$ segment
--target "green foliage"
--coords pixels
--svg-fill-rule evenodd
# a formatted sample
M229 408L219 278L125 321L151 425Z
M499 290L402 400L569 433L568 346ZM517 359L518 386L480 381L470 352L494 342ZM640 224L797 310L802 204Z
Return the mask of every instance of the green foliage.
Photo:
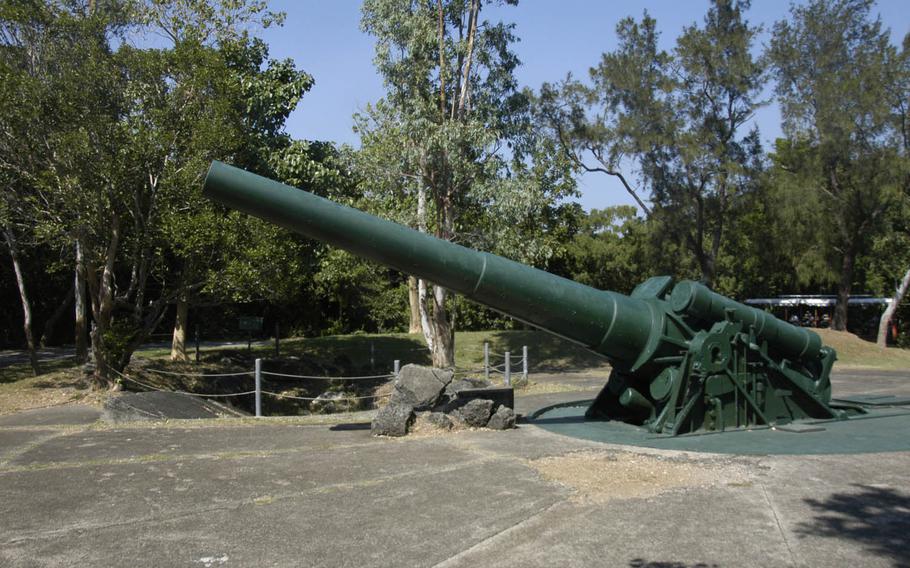
M251 0L210 1L148 0L142 2L56 3L4 3L2 61L10 79L3 87L5 141L0 178L11 191L4 191L2 215L31 220L36 240L69 248L77 238L85 249L93 317L98 331L94 343L97 358L117 367L128 362L130 351L160 323L168 304L181 297L191 302L260 299L281 302L296 296L312 270L314 248L276 228L231 214L199 197L200 184L211 159L222 159L273 177L285 176L309 185L339 187L334 150L317 143L291 142L282 125L314 80L288 60L269 60L266 45L250 33L255 27L280 22L281 15L267 11L265 3ZM155 33L166 40L154 48L124 38L140 38Z
M904 274L910 266L910 201L905 197L886 212L885 225L880 234L873 239L869 253L864 259L863 269L865 273L868 290L878 295L886 297L892 297Z
M907 159L906 130L899 127L906 118L906 103L910 94L906 80L901 80L901 71L907 64L892 44L880 21L871 17L871 0L813 1L803 6L792 6L790 19L777 22L768 55L774 66L787 140L778 142L774 156L776 190L787 205L780 210L783 220L798 237L790 240L801 281L837 285L839 300L834 322L835 329L846 328L846 299L858 277L858 264L884 226L883 218L907 186Z
M556 212L558 200L576 194L568 164L555 152L551 143L532 127L527 94L518 91L513 73L519 62L509 46L516 40L511 23L478 21L476 38L470 46L467 26L468 4L457 0L441 3L446 30L440 55L437 3L431 1L411 4L390 0L368 0L363 7L363 29L376 38L376 65L385 82L388 95L355 117L355 129L361 136L362 148L355 158L359 176L365 180L366 195L377 212L416 227L416 195L421 185L429 191L428 229L442 237L534 262L545 262L555 246L539 228ZM464 58L472 47L472 64L463 80Z
M739 212L738 200L753 191L761 163L761 151L757 129L746 130L753 113L762 103L757 99L763 86L763 64L751 53L759 29L749 25L742 13L749 8L749 1L719 0L712 2L701 27L694 25L685 28L671 53L659 49L656 21L646 13L640 21L626 17L616 27L619 45L615 51L604 54L599 64L590 70L590 85L569 78L559 86L543 85L538 106L539 115L552 127L568 156L584 171L617 176L637 202L641 210L660 225L664 233L690 252L704 281L712 283L717 276L718 258ZM637 166L640 188L623 171Z
M600 210L593 210L584 218L579 232L567 248L573 280L601 289L628 293L639 283L650 276L651 267L646 256L647 251L648 229L646 221L637 215L634 206L619 206Z
M183 297L219 332L232 332L236 315L262 314L306 335L404 330L409 299L404 275L203 200L198 191L210 160L219 159L447 239L525 262L596 287L626 292L652 274L710 280L719 292L737 297L855 289L889 295L910 262L910 156L910 39L895 47L882 23L872 17L872 0L814 0L794 6L788 19L775 25L767 56L757 57L755 40L761 30L747 22L748 1L714 0L701 22L684 28L671 49L662 50L654 17L624 18L616 28L618 47L597 61L585 82L569 78L536 94L517 85L514 25L485 18L492 0L366 0L361 25L376 41L375 65L385 83L385 95L354 118L361 148L337 148L330 143L290 139L283 125L315 81L290 60L274 60L257 32L284 19L261 0L115 0L92 2L18 0L0 3L0 221L19 241L37 321L46 321L72 282L73 244L78 238L86 254L95 322L103 324L97 342L105 360L124 363L139 340L168 318L168 306ZM573 175L585 171L617 176L640 205L582 212ZM785 137L765 156L751 125L770 68L783 113ZM516 328L522 324L459 298L447 297L442 305L458 329ZM5 255L0 267L0 310L19 311L16 285ZM18 325L0 328L0 342L18 342ZM418 214L419 195L426 197L425 212Z

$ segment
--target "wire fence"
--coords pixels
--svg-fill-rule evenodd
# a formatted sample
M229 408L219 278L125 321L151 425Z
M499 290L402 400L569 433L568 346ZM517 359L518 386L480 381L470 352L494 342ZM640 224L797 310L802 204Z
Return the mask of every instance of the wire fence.
M198 373L176 372L154 369L145 369L146 371L158 374L174 376L200 377L203 378L217 378L237 376L244 376L253 375L255 371L246 371L230 373Z
M169 392L203 398L224 398L246 396L254 396L255 417L262 417L262 395L283 399L306 401L322 401L329 403L378 399L388 397L391 393L362 396L314 397L304 397L262 389L263 377L273 377L286 380L313 380L346 382L390 380L399 376L401 364L399 360L394 360L392 373L358 376L329 376L303 375L262 370L262 358L256 358L253 370L224 373L199 373L170 371L159 369L146 368L144 371L165 376L189 377L204 379L220 379L228 377L254 377L254 389L229 393L202 393L179 390L159 388L109 367L109 369L123 381L142 387L150 391ZM488 381L491 375L501 374L507 387L512 384L512 363L517 360L521 365L521 378L528 379L528 347L523 345L521 355L513 355L508 351L497 353L490 351L488 342L484 342L483 351L483 367L475 369L453 368L454 372L461 374L483 374ZM491 365L491 361L502 361Z
M202 398L224 398L246 396L254 396L255 417L262 417L262 395L272 396L278 399L285 399L307 401L323 401L327 403L336 403L385 398L391 394L376 394L364 396L310 397L304 397L262 389L262 376L271 376L301 380L350 381L391 379L397 376L399 369L399 361L395 361L395 372L380 375L358 376L317 376L270 372L262 370L262 359L256 359L254 370L229 373L195 373L167 371L159 369L143 369L147 372L169 376L175 376L201 378L247 377L251 375L254 379L254 389L228 393L205 393L193 392L177 389L163 389L150 384L108 367L120 380L142 387L150 391L175 393Z
M528 348L526 345L522 346L522 351L521 355L513 355L509 350L502 353L491 352L489 342L484 342L483 347L483 368L485 377L488 381L491 374L499 374L503 376L504 381L507 386L511 386L512 382L512 366L513 362L519 362L521 366L521 380L527 380L529 367ZM491 360L498 360L503 361L498 364L491 364Z

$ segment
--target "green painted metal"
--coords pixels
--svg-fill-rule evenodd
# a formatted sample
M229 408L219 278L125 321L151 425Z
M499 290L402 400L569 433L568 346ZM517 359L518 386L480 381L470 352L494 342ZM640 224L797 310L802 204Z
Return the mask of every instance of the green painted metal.
M588 410L588 418L617 419L646 426L650 431L675 435L703 430L719 431L763 424L780 424L804 418L842 418L848 413L831 405L829 373L836 356L813 332L787 324L767 314L724 297L693 281L676 283L668 276L653 277L638 286L630 296L596 289L488 253L471 250L219 162L213 163L204 183L204 196L304 235L343 248L349 252L439 284L474 301L582 345L609 358L614 369L606 386Z

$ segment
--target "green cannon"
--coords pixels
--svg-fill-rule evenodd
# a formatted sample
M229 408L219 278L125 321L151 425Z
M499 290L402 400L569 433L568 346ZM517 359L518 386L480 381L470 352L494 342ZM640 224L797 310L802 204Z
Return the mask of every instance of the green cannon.
M202 194L215 201L409 274L439 284L476 302L585 347L606 357L613 368L607 383L585 414L590 419L620 420L645 427L652 432L673 435L788 423L795 420L846 418L849 408L832 405L829 374L837 355L816 334L729 299L696 282L684 280L675 284L670 276L652 277L636 287L630 295L598 290L492 254L471 250L303 191L216 161L207 173Z

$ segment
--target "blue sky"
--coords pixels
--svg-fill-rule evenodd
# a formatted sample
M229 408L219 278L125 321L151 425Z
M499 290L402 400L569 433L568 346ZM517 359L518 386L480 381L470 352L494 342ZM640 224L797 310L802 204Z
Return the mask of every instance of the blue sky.
M365 105L383 97L382 83L372 65L373 39L360 31L360 2L353 0L275 0L270 3L271 9L286 12L287 18L284 27L265 30L264 37L270 47L270 56L277 58L293 57L298 66L314 76L316 83L289 119L286 130L295 138L327 140L358 146L358 138L352 131L352 115ZM537 89L544 82L558 81L570 72L579 77L586 77L589 68L598 61L602 53L616 48L615 24L629 14L639 18L645 8L657 20L663 48L670 49L682 28L702 19L709 3L705 0L650 0L635 2L564 0L521 0L518 6L486 7L482 13L486 18L514 22L520 42L514 48L523 64L518 71L519 83ZM589 174L580 178L581 202L586 209L633 203L617 182L601 174ZM907 0L880 0L875 8L897 44L910 30L910 5ZM768 31L774 22L787 16L790 2L786 0L755 0L747 18L753 23L762 24ZM780 134L779 113L775 105L770 105L756 113L755 119L765 143L772 141ZM769 38L765 32L762 43Z

